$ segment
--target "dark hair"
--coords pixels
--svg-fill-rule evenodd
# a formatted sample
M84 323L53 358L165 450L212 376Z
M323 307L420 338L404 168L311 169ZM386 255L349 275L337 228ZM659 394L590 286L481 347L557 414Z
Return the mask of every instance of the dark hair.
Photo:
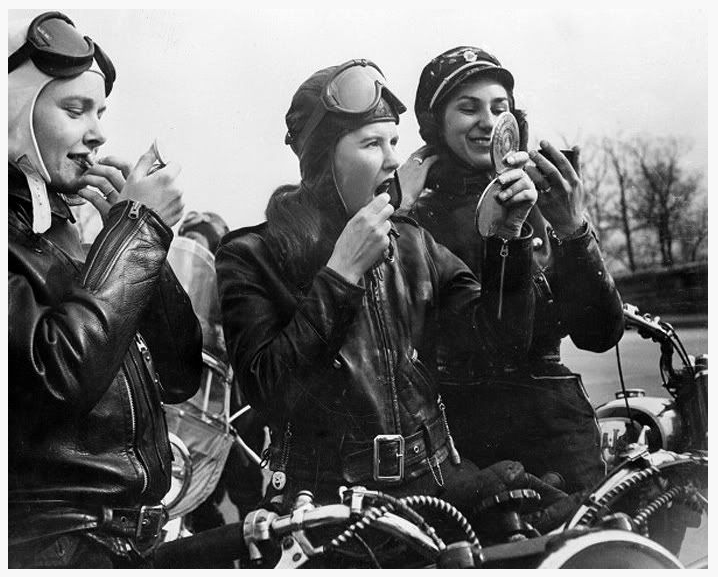
M317 272L328 260L345 222L341 217L336 196L332 178L330 182L317 182L311 188L303 182L298 185L285 184L278 187L272 194L268 203L265 214L267 221L267 243L288 280L301 291L307 290Z

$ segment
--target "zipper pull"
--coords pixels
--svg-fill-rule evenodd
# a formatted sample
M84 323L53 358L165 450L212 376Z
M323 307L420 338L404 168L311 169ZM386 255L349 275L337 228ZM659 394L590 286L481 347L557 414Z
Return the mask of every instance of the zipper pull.
M394 239L398 239L400 235L394 228L391 228L388 234L389 240L389 245L387 251L385 259L386 262L391 263L394 261L394 254L395 250L394 243Z
M133 220L138 218L141 206L141 204L136 201L132 200L134 201L131 201L130 210L128 214L128 217Z
M447 438L448 446L449 444L450 457L453 464L458 465L461 463L461 457L456 447L450 431L445 411L445 405L442 400L441 395L438 395L437 403L441 413L441 416Z
M263 469L267 467L270 461L271 451L270 447L267 447L261 454L261 460L259 464L259 467Z
M502 316L503 298L504 286L504 282L506 259L509 253L508 244L509 240L501 238L503 244L502 244L499 255L501 258L501 266L499 286L499 295L497 315L497 320L501 320Z

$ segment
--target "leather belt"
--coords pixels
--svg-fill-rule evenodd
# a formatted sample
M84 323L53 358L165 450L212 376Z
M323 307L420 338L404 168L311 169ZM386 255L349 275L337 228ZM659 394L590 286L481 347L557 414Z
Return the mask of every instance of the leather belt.
M162 528L168 519L168 513L162 504L153 506L142 506L130 508L120 508L102 507L102 517L99 528L109 533L134 539L140 542L157 539L160 534Z
M415 478L433 466L438 466L446 457L449 450L445 448L447 441L446 430L441 415L431 422L422 424L421 428L413 434L405 437L400 435L377 435L369 447L348 454L343 457L343 476L346 481L352 483L372 481L382 484L398 483L410 478ZM428 462L433 458L434 463Z
M56 525L59 533L65 532L68 528L63 529L62 519L70 519L70 526L89 530L95 528L104 534L125 537L138 542L146 542L155 540L160 536L162 528L169 518L164 505L145 505L133 507L111 507L65 500L29 500L11 502L9 508L18 519L18 524L26 526L26 534L18 536L18 541L41 537L44 531Z

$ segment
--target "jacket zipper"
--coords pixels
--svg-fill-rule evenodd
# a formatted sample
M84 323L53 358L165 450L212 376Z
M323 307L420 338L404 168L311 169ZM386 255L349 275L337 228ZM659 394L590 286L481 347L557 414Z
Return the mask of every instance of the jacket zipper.
M402 434L400 420L400 415L398 403L398 394L389 344L389 340L387 335L380 308L379 282L383 278L383 274L377 269L380 267L374 267L371 271L369 286L372 306L374 311L382 343L382 350L387 368L392 400L392 408L395 424L395 430L397 434Z
M148 420L152 429L151 434L152 444L158 464L163 473L165 472L165 467L158 449L156 441L157 437L157 424L155 420L155 416L152 413L152 402L148 395L148 391L144 385L144 379L142 379L142 369L137 359L131 355L133 364L138 375L137 387L134 389L140 388L150 416ZM138 345L138 347L141 355L143 350L139 346L139 341L136 337L135 341ZM139 443L137 449L138 454L141 454ZM149 459L145 458L145 462L149 462Z
M170 452L168 437L168 430L165 411L161 393L162 387L159 376L154 368L151 354L141 334L137 331L135 339L149 377L149 386L153 388L154 398L159 407L162 421L157 420L158 426L164 425L164 429L160 431L159 438L167 443L166 450ZM166 474L166 470L164 461L155 441L158 439L154 436L153 442L161 470Z
M136 409L135 402L130 383L131 380L130 375L131 371L127 361L124 361L125 369L128 377L124 382L129 401L130 407L132 429L131 432L131 449L136 455L137 460L140 466L142 481L142 485L141 494L145 492L149 484L149 473L145 464L142 459L139 449L136 445L137 425Z
M99 277L93 285L98 286L103 283L114 265L120 257L126 247L131 241L135 231L139 229L143 221L139 212L141 207L140 203L134 201L130 201L130 205L126 207L122 217L113 226L103 240L96 254L96 258L87 268L83 284L88 288L90 281L90 272L96 267L98 271ZM113 233L121 226L125 225L124 218L125 214L131 220L136 221L130 225L130 234L126 235L119 241L115 240ZM103 254L109 254L111 257L104 266L92 266L99 260ZM116 248L112 247L111 244L117 244Z
M499 254L501 258L501 266L499 284L499 295L497 315L497 320L501 320L502 316L505 271L506 259L509 255L508 240L502 238L502 245Z

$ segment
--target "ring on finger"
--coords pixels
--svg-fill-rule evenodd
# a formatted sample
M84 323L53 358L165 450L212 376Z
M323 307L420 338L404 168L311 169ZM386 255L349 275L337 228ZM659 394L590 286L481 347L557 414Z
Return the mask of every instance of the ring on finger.
M548 185L542 187L538 187L537 190L540 194L549 194L552 188L550 184L546 184Z
M424 162L424 159L419 157L412 157L413 161L420 165Z

